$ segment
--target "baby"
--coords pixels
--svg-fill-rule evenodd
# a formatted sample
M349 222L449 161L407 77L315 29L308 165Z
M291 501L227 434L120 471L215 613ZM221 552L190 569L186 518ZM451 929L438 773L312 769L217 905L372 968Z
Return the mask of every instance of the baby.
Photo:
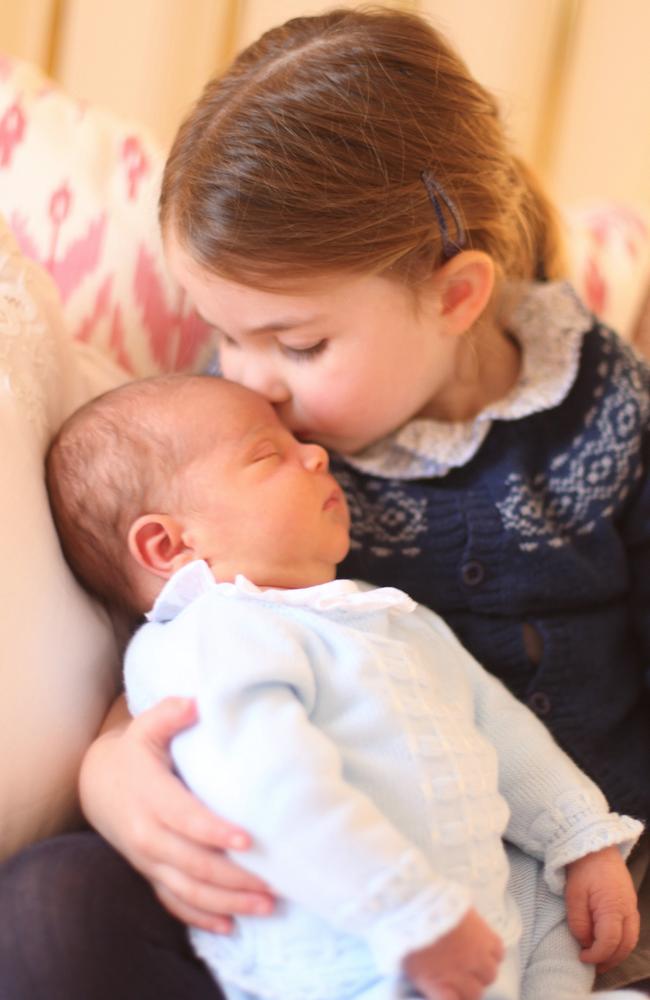
M374 589L334 577L349 545L347 505L321 447L294 439L264 398L226 380L197 376L169 376L126 385L86 405L66 422L49 450L47 472L52 509L66 556L84 585L109 604L148 619L128 646L125 669L126 692L134 714L173 694L197 700L199 722L173 740L172 753L178 771L198 798L250 831L254 839L245 864L270 884L280 900L273 915L241 918L230 937L190 929L192 943L232 1000L266 997L288 1000L383 1000L414 997L550 1000L588 996L595 968L614 964L632 949L639 929L634 894L623 860L641 833L641 823L609 812L602 794L556 745L543 725L470 657L439 618L394 588ZM624 990L606 996L641 996Z

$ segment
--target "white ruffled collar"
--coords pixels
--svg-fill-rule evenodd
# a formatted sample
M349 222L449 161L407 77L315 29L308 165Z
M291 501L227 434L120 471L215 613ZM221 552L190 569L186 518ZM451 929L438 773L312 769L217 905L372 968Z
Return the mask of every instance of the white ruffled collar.
M516 383L505 397L490 404L469 421L451 423L427 418L414 419L393 433L358 454L342 457L347 464L363 472L387 478L408 479L443 476L451 469L465 465L476 453L487 435L494 420L514 420L554 407L566 397L576 378L583 335L593 326L593 319L568 283L527 284L524 291L513 288L508 294L516 303L505 323L508 331L520 344L522 357L521 370Z
M391 587L366 589L363 585L351 580L342 579L311 587L298 589L260 588L241 574L232 582L216 582L207 563L203 560L195 560L181 568L166 583L146 618L152 622L163 623L171 620L202 595L216 588L223 597L242 597L287 606L308 608L321 611L340 611L354 613L365 613L386 610L408 613L416 608L415 602L403 592Z

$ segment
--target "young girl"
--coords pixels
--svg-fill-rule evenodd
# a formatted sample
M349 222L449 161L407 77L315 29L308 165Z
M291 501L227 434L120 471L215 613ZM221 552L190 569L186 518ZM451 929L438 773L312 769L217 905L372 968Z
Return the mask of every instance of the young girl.
M437 34L416 17L396 12L342 12L294 21L267 34L208 88L178 135L167 166L160 213L171 266L204 316L220 330L222 373L266 394L290 429L335 451L352 512L353 548L343 573L402 588L446 618L468 649L537 713L578 763L602 786L613 808L645 819L650 811L650 700L646 681L650 647L650 432L650 374L613 335L594 322L566 286L549 282L561 272L553 214L527 172L510 153L494 102ZM209 978L192 961L181 932L124 864L101 842L88 835L43 845L12 863L3 878L0 979L12 998L215 997ZM164 905L184 921L223 931L234 913L268 910L274 904L261 883L228 864L215 848L247 847L246 832L208 817L168 772L169 737L194 719L192 705L170 703L130 724L119 706L85 760L80 789L89 820L151 881ZM615 981L641 980L650 975L647 914L641 944ZM641 884L648 862L647 840L631 859L636 881ZM641 909L647 908L647 882L641 886ZM587 948L590 932L573 928Z

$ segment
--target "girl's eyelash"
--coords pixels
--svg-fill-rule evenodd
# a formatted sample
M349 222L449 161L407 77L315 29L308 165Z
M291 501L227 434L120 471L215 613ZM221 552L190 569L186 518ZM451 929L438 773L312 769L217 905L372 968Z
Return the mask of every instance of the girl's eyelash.
M308 360L318 355L324 351L328 343L327 339L324 338L311 346L303 348L297 348L286 345L281 345L284 353L296 360Z

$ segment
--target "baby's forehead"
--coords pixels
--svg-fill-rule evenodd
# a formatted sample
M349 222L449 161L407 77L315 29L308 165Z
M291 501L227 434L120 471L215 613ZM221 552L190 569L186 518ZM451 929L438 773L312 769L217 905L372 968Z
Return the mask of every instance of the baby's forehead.
M176 419L189 439L197 441L208 440L215 445L222 441L224 447L238 444L254 433L280 426L280 422L271 404L261 395L236 384L217 378L188 386L188 392L176 397L174 414L167 413L168 418Z
M257 419L264 417L270 420L275 420L275 412L272 406L262 395L236 383L217 377L205 377L188 385L190 400L181 398L179 402L183 407L192 401L199 409L203 407L211 412L216 412L224 422L246 421L249 416Z

